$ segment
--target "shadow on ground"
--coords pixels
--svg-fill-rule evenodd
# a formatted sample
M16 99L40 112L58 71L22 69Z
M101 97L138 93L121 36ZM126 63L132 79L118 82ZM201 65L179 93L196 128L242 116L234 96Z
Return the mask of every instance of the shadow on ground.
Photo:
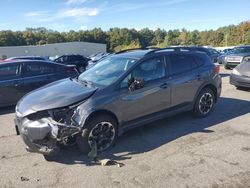
M146 152L153 150L174 140L187 135L198 132L201 132L205 134L211 134L214 132L208 129L212 126L219 126L218 124L222 123L229 120L239 117L250 112L250 103L249 101L230 98L220 98L213 111L208 117L200 119L193 117L191 113L186 113L178 115L151 123L147 125L126 132L123 136L119 138L115 146L109 150L99 155L100 158L107 158L119 161L132 158L134 154L138 154ZM80 164L78 163L89 165L91 164L87 157L81 154L77 147L74 147L63 150L59 155L55 156L52 160L59 163L68 164ZM119 153L126 153L123 155L114 155Z
M220 75L222 78L227 77L229 77L231 75L227 73L220 73Z

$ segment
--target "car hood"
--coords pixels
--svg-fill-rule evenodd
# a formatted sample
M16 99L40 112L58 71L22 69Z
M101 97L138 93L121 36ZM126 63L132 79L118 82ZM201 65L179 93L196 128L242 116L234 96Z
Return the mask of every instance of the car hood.
M235 69L239 70L238 71L241 75L250 77L250 62L244 62L242 63L235 68Z
M97 89L89 86L85 86L85 85L74 80L68 78L66 79L60 80L47 85L43 87L33 91L24 96L18 103L16 108L17 114L23 117L36 112L46 110L60 108L65 107L70 105L84 100L90 97Z

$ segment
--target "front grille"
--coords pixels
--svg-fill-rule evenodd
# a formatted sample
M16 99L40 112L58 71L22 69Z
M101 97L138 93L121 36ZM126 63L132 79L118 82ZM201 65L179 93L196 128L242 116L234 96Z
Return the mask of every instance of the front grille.
M230 66L236 66L240 64L240 62L236 63L238 62L227 62L227 65Z
M228 57L227 60L229 62L235 62L238 63L236 62L240 63L242 61L242 57Z

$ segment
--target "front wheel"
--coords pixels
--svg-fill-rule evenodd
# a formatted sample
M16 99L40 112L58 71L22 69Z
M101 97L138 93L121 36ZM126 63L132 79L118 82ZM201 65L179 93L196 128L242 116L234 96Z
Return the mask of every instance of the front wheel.
M215 100L215 96L213 91L212 90L208 88L204 88L199 94L196 100L194 108L194 114L199 117L204 117L208 115L211 111L214 105Z
M77 144L79 148L84 154L88 154L91 150L94 144L96 144L97 152L101 152L106 150L112 146L115 142L117 137L117 123L115 119L110 116L106 115L101 115L91 119L87 124L85 128L82 131L77 137Z

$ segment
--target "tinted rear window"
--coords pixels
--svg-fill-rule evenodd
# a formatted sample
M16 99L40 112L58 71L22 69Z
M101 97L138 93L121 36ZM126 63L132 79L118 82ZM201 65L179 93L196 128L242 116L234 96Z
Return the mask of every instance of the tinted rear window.
M198 66L193 57L194 56L182 54L174 54L169 56L170 60L171 73L173 74L177 74L186 72L191 70L197 67L199 67Z
M203 55L199 54L201 55L195 55L194 57L196 61L196 64L197 62L198 66L202 66L203 64L208 63L206 64L213 63L211 61L207 56Z
M46 63L29 63L25 65L24 71L25 75L32 76L37 75L48 74L53 73L55 72L55 68L52 64L50 65Z

